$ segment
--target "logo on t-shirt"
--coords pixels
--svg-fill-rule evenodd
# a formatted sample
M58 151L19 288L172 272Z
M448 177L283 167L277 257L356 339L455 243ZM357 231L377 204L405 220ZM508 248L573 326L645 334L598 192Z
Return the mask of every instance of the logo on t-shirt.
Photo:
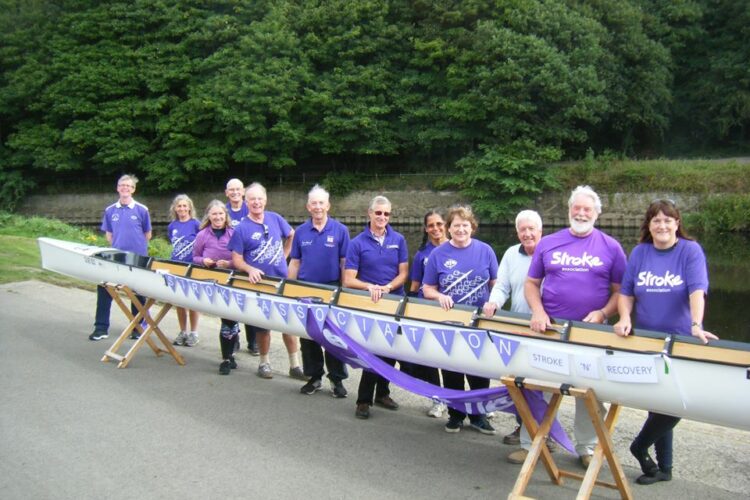
M635 286L647 287L648 291L669 291L668 288L672 288L685 284L680 275L674 274L667 270L663 276L655 275L649 271L643 271L638 274L638 280Z
M565 251L553 252L552 256L551 265L562 265L564 271L587 271L591 268L603 266L604 264L599 257L588 254L588 252L584 252L581 257L570 255Z
M301 247L311 246L312 244L312 240L302 240L300 244Z
M260 232L256 232L250 237L254 240L260 240L262 236L262 233Z
M449 259L444 262L444 267L448 269L451 269L457 265L457 261L454 259Z

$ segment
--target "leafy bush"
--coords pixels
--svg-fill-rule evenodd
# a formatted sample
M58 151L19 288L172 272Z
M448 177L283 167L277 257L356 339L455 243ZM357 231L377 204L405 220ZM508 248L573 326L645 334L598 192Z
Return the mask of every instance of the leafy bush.
M330 171L324 178L322 182L323 187L332 195L337 196L344 196L358 189L362 188L361 182L358 176L353 172L340 172Z
M694 225L699 227L708 232L746 232L750 231L750 194L732 194L727 195L711 197L706 200L701 207L700 212L691 216L689 222Z

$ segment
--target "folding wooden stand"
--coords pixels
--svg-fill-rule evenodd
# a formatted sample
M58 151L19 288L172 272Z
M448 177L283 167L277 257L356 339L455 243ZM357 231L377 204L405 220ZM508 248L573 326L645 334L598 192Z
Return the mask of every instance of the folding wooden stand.
M604 419L600 413L598 401L593 390L589 388L578 388L566 385L555 384L543 381L505 376L500 380L508 388L517 410L532 440L531 447L512 491L508 496L509 499L527 498L524 493L540 457L552 482L560 486L565 476L583 481L576 498L589 499L595 485L618 489L622 499L633 499L632 493L621 466L614 452L611 436L620 410L620 406L612 403ZM563 394L583 399L598 436L598 443L585 475L559 469L555 463L546 445L546 439L559 409ZM541 391L552 394L547 410L539 426L533 416L521 388ZM616 484L597 480L605 456Z
M125 315L130 321L111 347L105 353L101 361L106 362L113 360L119 361L117 368L125 368L145 342L159 358L164 353L169 353L179 365L185 365L184 360L158 326L172 306L171 304L165 304L154 318L149 311L156 301L149 297L142 306L133 291L126 286L109 283L102 283L104 287ZM123 343L130 335L134 328L140 332L140 337L130 348L124 356L117 353ZM120 295L120 291L124 293L136 307L138 312L135 316ZM167 349L165 350L160 348L150 336L153 332ZM141 324L142 319L146 321L148 327L144 330Z

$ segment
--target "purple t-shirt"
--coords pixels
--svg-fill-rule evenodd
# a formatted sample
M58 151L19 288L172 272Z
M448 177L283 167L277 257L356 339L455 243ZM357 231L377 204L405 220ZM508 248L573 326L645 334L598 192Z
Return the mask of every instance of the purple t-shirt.
M346 255L350 239L347 227L329 216L322 231L318 231L310 219L296 229L291 249L290 258L300 260L298 276L300 280L316 283L338 283L341 279L341 269L340 262Z
M249 211L247 204L243 202L239 210L235 212L232 208L231 205L228 201L226 204L227 211L229 215L231 227L236 227L240 223L242 219L248 215Z
M345 269L352 269L357 270L357 278L362 281L378 285L386 285L399 274L399 264L408 262L408 251L406 242L403 236L388 225L386 229L386 234L382 247L367 226L361 233L351 240L346 256ZM403 286L393 290L390 293L403 295Z
M172 221L168 226L167 231L169 239L173 247L171 259L184 262L192 262L194 241L199 231L200 222L195 219L190 219L184 222L177 220Z
M268 275L283 278L287 276L288 267L284 253L284 243L292 229L285 219L275 212L264 211L264 223L258 223L247 217L237 226L228 246L229 250L243 255L244 261L253 267L261 270Z
M542 302L546 313L551 317L580 321L590 312L604 307L609 300L611 283L621 284L626 265L626 258L622 247L615 239L596 229L585 237L574 236L567 228L542 238L536 248L529 268L528 277L536 279L543 279Z
M105 209L101 226L101 231L112 233L112 246L117 249L136 253L144 256L148 256L148 241L144 235L152 229L148 207L133 200L129 205L121 205L119 201L109 206Z
M689 295L697 290L708 291L708 281L706 260L700 245L694 241L679 239L677 245L668 250L658 250L650 243L643 243L636 246L631 253L622 283L621 293L635 298L636 325L640 328L691 336L691 325L692 321L689 304Z
M430 255L424 270L423 283L432 286L436 286L441 293L448 295L457 303L478 307L482 307L489 297L490 291L489 283L497 278L498 262L495 253L489 245L473 238L468 247L462 248L455 247L448 241L437 247Z
M429 256L436 247L428 240L423 248L417 251L412 262L412 267L410 276L411 282L419 282L420 284L417 295L419 298L423 297L423 288L422 283L424 274L424 270Z

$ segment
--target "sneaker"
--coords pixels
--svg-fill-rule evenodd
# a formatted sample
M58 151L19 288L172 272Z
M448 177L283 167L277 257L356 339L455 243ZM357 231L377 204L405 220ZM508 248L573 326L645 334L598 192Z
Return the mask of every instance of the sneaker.
M253 345L255 346L248 346L248 348L247 348L250 355L256 357L260 356L260 353L258 348L257 345Z
M229 360L225 360L220 364L219 373L222 375L229 375L231 371L230 365L230 361Z
M235 356L231 356L229 360L229 365L230 369L237 369L238 366L234 357Z
M178 346L183 346L187 340L187 336L186 332L182 331L180 331L178 335L173 342L173 345Z
M198 334L195 332L190 332L187 336L187 338L184 343L184 346L188 347L192 347L196 345L200 341L199 338Z
M359 403L356 407L355 413L355 417L359 419L368 419L370 415L369 409L370 405L367 403Z
M348 393L346 389L341 381L336 381L338 382L331 381L332 397L342 399L347 397Z
M289 375L291 378L295 378L298 380L307 380L307 378L304 371L298 366L293 367L295 368L289 368Z
M649 485L653 484L657 482L666 481L671 481L672 477L671 471L667 472L659 470L652 475L646 474L640 476L636 479L636 483L643 485Z
M452 433L456 433L460 432L460 431L463 426L463 421L451 418L450 417L448 422L445 426L445 432Z
M436 401L432 403L432 407L428 410L427 415L434 418L440 418L447 407L441 402Z
M593 455L580 455L579 460L580 465L585 469L589 469L588 468L592 460Z
M516 446L520 444L520 433L521 427L517 426L513 432L503 437L503 443L507 445L516 445Z
M271 365L268 363L263 363L261 364L260 364L257 371L257 375L262 378L266 379L270 379L274 377L272 372Z
M135 330L133 330L130 335L130 339L135 340L136 340L140 339L141 335L140 333Z
M523 464L528 456L528 450L524 449L519 449L514 451L507 455L506 459L508 463L515 464Z
M108 338L108 332L106 331L99 330L95 330L88 336L89 340L93 341L97 341Z
M485 418L488 419L494 419L496 415L496 412L494 411L490 411L485 414Z
M322 384L320 379L315 378L311 378L308 382L301 387L300 392L303 394L311 395L321 390Z
M485 418L475 421L471 422L470 426L477 431L487 435L492 435L496 434L496 430L491 425Z

